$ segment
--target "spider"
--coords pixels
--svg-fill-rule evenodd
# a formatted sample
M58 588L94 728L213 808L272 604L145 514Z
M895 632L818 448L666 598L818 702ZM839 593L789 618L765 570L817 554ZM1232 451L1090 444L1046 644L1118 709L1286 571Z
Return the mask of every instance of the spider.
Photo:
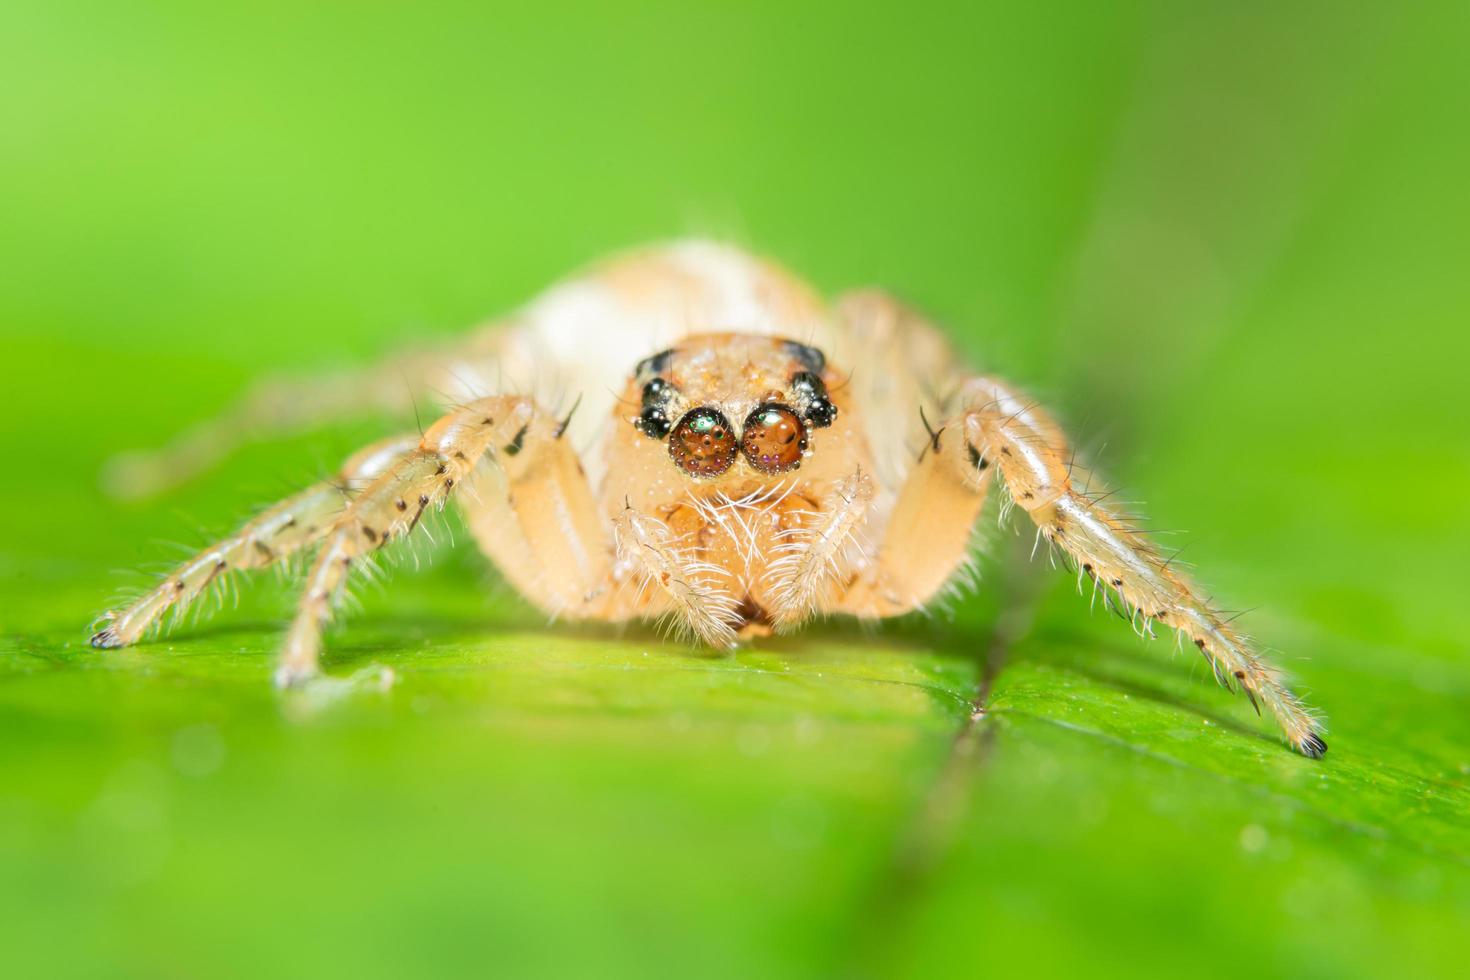
M154 491L202 469L251 434L300 429L376 409L403 410L411 393L438 392L446 411L424 431L387 438L351 456L336 475L283 500L181 565L135 603L102 615L91 645L103 649L136 643L170 610L182 611L228 571L266 568L297 553L315 554L274 675L278 686L298 685L318 675L323 632L350 576L373 553L411 535L426 512L455 500L479 546L523 597L557 618L616 622L661 617L692 641L724 649L747 637L792 630L818 614L840 613L877 621L933 603L968 565L972 528L995 482L1080 577L1147 636L1162 623L1199 648L1224 687L1237 687L1275 719L1294 749L1316 759L1326 751L1320 724L1267 660L1118 512L1078 483L1067 439L1048 413L1003 379L967 372L937 328L880 290L852 292L831 303L779 266L722 243L683 241L619 255L550 289L503 323L489 324L449 347L399 355L378 366L327 378L259 387L227 415L197 427L162 451L121 457L110 473L114 488L133 495ZM555 412L529 393L532 381L545 394L578 394L581 411Z

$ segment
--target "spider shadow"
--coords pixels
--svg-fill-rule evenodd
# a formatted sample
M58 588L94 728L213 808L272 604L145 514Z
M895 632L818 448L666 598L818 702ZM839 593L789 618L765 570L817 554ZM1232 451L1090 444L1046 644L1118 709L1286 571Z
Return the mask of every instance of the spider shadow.
M967 621L945 622L932 617L908 616L874 627L849 618L835 619L799 636L775 636L757 641L762 649L773 649L796 656L831 638L865 642L881 639L884 648L916 654L927 653L973 664L982 692L987 692L1009 663L1033 663L1078 676L1101 687L1205 720L1212 726L1273 745L1277 742L1273 735L1211 708L1196 699L1108 670L1095 661L1087 662L1086 653L1097 652L1125 658L1131 663L1163 668L1149 654L1075 635L1054 636L1030 630L1007 640L998 632L998 624ZM1081 652L1077 657L1061 654L1049 640L1060 641Z
M589 644L617 643L646 645L649 652L670 663L732 661L747 653L771 654L793 661L811 657L830 658L836 645L840 657L881 652L904 655L930 654L972 665L985 689L999 676L1008 662L1031 662L1078 676L1106 688L1186 713L1234 733L1274 743L1272 736L1166 689L1111 672L1081 657L1058 653L1049 642L1023 642L1039 636L1029 631L1001 650L994 627L969 621L944 622L923 616L903 617L878 626L847 617L835 617L798 634L779 634L755 638L730 651L699 647L671 640L650 623L561 623L547 626L533 616L493 615L481 616L381 615L355 623L355 630L370 629L379 637L354 636L350 629L331 644L325 657L328 669L351 670L386 661L391 664L412 655L404 646L405 636L430 643L494 633L522 633L551 628L565 638ZM202 625L166 640L156 637L139 646L140 651L158 650L166 644L185 647L165 651L172 657L218 652L195 645L221 639L285 635L286 623L278 619L254 619ZM1140 664L1152 658L1076 635L1050 636L1072 648L1098 649ZM528 648L527 658L534 658L537 652Z
M1275 736L1209 707L1196 699L1185 697L1161 687L1108 671L1095 661L1089 662L1083 657L1060 654L1052 643L1041 642L1028 644L1018 644L1016 659L1044 665L1058 671L1078 676L1100 686L1199 718L1220 729L1275 745L1277 741ZM1112 644L1100 643L1090 638L1064 634L1044 638L1067 644L1070 648L1088 652L1093 651L1126 658L1133 664L1144 664L1151 668L1162 666L1150 656ZM1210 688L1218 688L1227 695L1236 696L1235 692L1227 691L1212 683Z

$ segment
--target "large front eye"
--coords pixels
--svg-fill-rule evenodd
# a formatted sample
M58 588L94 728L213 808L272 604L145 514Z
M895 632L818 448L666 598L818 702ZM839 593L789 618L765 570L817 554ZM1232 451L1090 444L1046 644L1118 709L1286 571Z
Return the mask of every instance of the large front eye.
M680 468L693 477L711 477L720 475L730 468L737 454L737 443L728 421L719 411L708 407L700 407L687 412L680 420L669 438L669 455Z
M807 430L794 411L783 405L768 403L758 407L746 418L740 447L751 466L765 473L779 473L798 468L807 447Z

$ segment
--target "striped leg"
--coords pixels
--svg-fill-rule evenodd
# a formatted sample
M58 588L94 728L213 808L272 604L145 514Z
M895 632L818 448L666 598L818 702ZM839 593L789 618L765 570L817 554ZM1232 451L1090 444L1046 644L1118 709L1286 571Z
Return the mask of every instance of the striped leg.
M283 648L275 680L281 687L307 680L318 674L322 633L354 565L368 554L412 533L428 507L440 507L451 497L464 492L466 483L483 490L488 484L475 479L477 463L489 455L505 470L504 503L527 516L538 535L529 544L553 573L575 576L585 573L590 581L605 578L608 561L607 547L600 545L606 534L584 481L578 491L567 491L569 466L578 480L585 481L560 437L562 429L556 419L522 396L495 396L473 400L436 421L413 449L399 458L355 498L325 534ZM470 516L478 537L484 542L491 510L470 503ZM553 534L580 538L576 541L539 540ZM545 483L547 466L560 474L552 483ZM588 589L574 587L562 597L585 595ZM557 496L533 499L539 491Z
M1222 686L1239 688L1259 710L1263 705L1280 726L1293 748L1314 759L1326 753L1318 720L1284 684L1281 671L1213 609L1192 583L1169 565L1147 539L1130 527L1126 518L1072 485L1068 442L1050 417L1003 382L982 377L966 384L964 404L969 407L958 421L963 430L967 454L978 471L995 466L1014 500L1051 544L1068 554L1086 577L1115 596L1140 630L1151 634L1154 622L1170 626L1192 642L1208 660Z
M106 625L91 637L91 644L101 649L133 645L158 624L165 613L182 614L228 572L263 568L310 547L326 533L346 505L351 493L367 484L415 445L417 437L402 436L380 441L356 453L346 461L334 480L322 481L268 508L233 534L209 546L176 568L163 582L123 610L102 614Z

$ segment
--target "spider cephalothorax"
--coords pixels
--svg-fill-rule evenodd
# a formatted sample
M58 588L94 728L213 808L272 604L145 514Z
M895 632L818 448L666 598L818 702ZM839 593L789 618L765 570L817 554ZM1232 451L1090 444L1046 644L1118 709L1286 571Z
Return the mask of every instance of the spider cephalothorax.
M709 479L725 475L742 458L751 470L770 476L798 470L812 447L808 429L830 427L838 414L821 373L826 365L825 355L815 347L785 339L713 334L691 336L681 347L665 350L638 363L632 381L638 386L639 414L631 419L634 429L652 440L667 440L669 457L681 471L694 478Z
M1048 414L1001 379L969 371L933 326L893 298L873 290L849 294L830 306L786 271L735 249L705 242L684 242L628 255L549 291L504 328L490 328L451 352L395 360L342 383L283 394L278 386L160 455L134 460L136 474L179 476L224 451L244 430L317 424L333 412L374 409L403 394L451 392L446 413L426 430L386 439L350 458L338 474L286 499L173 571L158 587L124 609L107 614L92 644L107 648L136 642L169 610L185 609L230 571L263 567L300 552L316 555L276 676L280 684L304 683L318 673L321 630L360 559L413 533L428 508L458 502L475 539L520 593L549 612L572 619L662 619L699 642L725 647L745 636L794 628L816 614L842 613L873 621L923 608L949 587L968 560L969 532L997 481L1046 542L1143 633L1170 626L1202 653L1220 679L1274 717L1295 749L1314 757L1326 751L1318 723L1259 651L1102 496L1077 485L1072 449ZM535 401L529 390L567 392L590 403L572 417ZM498 377L522 381L497 395L480 388ZM657 350L627 373L626 351Z

